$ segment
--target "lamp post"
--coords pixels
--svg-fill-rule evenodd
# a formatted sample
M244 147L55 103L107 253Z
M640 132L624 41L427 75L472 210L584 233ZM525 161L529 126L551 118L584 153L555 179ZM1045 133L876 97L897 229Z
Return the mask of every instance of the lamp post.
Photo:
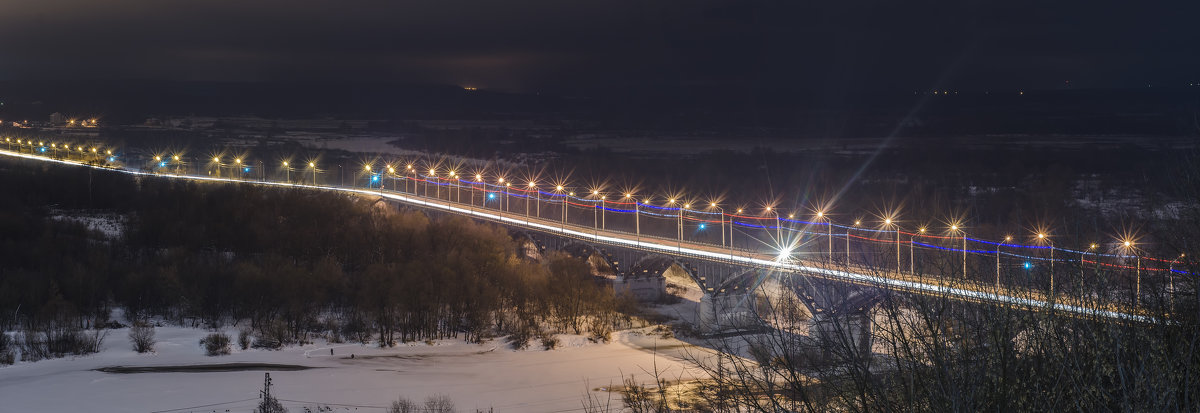
M597 203L594 204L593 213L594 217L594 238L598 238L599 222L598 216L599 214L598 208L601 212L603 209L603 196L599 195L598 189L591 192L592 196L597 198Z
M683 208L678 206L678 227L677 236L678 234L677 243L677 250L681 252L682 232L682 218ZM669 204L673 205L677 204L675 199L669 199Z
M412 184L413 188L411 190L409 187L411 182L415 181L413 178L409 178L409 174L415 174L415 172L412 164L407 164L406 167L405 177L406 187L406 193L410 194L415 195L415 183Z
M726 246L725 231L725 226L724 213L722 208L718 206L715 202L710 202L710 208L717 209L720 216L720 220L721 220L720 224L721 236L722 247Z
M313 185L317 187L317 169L315 165L315 162L309 162L309 166L313 171Z
M281 166L285 169L286 179L287 182L290 183L290 173L291 169L288 161L283 161Z
M910 234L910 274L915 274L915 255L914 248L915 242L914 242L916 234ZM923 235L926 231L926 228L922 227L919 229L919 233Z
M529 190L526 191L526 219L529 220L529 191L533 191L536 186L533 181L529 181ZM538 206L538 216L541 217L541 206ZM541 203L541 197L539 197L537 202Z
M440 201L440 178L436 174L436 169L432 168L430 170L430 177L434 178L435 191L435 195ZM428 196L427 192L429 182L427 178L426 183L426 197Z
M1169 263L1167 276L1169 281L1169 286L1170 290L1169 297L1169 307L1173 312L1174 308L1174 296L1175 294L1173 265L1184 258L1185 254L1181 253L1177 258L1173 260Z
M1050 267L1049 273L1050 283L1050 287L1049 292L1052 297L1054 293L1054 248L1053 244L1050 240L1045 233L1037 233L1038 240L1046 242L1049 246L1050 256Z
M1011 241L1012 237L1007 235L1004 240L998 244L996 251L996 287L999 288L1000 286L1000 279L1001 267L1000 263L1001 247L1007 242Z
M963 279L965 280L967 277L967 236L964 230L956 224L952 224L950 228L952 234L957 233L962 233L962 261Z
M1129 240L1126 240L1122 243L1127 255L1129 251L1133 252L1136 258L1135 277L1136 282L1135 291L1135 306L1140 305L1140 255L1138 254L1133 242Z
M561 184L556 186L556 191L562 199L562 205L561 224L560 231L565 232L565 224L567 217L568 195L563 193L564 188Z
M240 176L244 176L244 171L242 168L242 162L241 158L235 158L235 167L230 167L232 168L236 168L239 170L238 175Z
M846 262L846 266L849 267L851 263L850 237L850 231L852 228L856 228L861 224L861 220L855 220L853 226L854 227L846 227L846 255L847 259Z
M894 225L892 219L886 217L885 222L885 227L895 227L896 239L895 238L896 250L896 274L899 275L900 273L900 235L898 225Z
M765 212L774 214L776 223L775 230L776 228L776 243L782 246L783 242L781 234L781 229L780 220L778 212L770 206L765 207Z
M640 220L639 207L637 199L632 197L632 194L626 193L624 198L632 200L635 206L635 232L638 246L640 246Z
M556 185L556 193L561 197L562 203L561 226L561 230L565 232L565 224L567 217L567 208L569 199L567 195L563 193L564 189L563 185Z
M505 183L504 196L504 197L502 208L505 210L509 210L510 212L509 199L509 188L511 188L511 182L507 183Z
M816 216L819 219L817 220L825 218L827 229L828 253L827 257L830 264L833 262L832 241L832 221L826 218L823 211L818 211Z

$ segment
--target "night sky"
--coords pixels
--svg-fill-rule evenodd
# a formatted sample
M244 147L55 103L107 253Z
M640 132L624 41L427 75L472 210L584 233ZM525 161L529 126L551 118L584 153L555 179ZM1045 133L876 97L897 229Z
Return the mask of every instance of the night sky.
M1195 22L1200 2L1060 1L852 1L460 0L413 1L403 0L300 1L191 0L10 0L0 3L0 80L53 79L140 79L196 81L354 81L451 84L520 92L565 92L639 87L812 88L855 91L945 88L967 90L1058 89L1121 87L1177 87L1200 81L1200 25Z

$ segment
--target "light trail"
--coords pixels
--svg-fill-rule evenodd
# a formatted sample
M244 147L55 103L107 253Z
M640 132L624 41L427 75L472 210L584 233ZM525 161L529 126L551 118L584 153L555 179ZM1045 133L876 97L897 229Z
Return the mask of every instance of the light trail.
M18 158L105 170L133 175L199 181L233 183L332 191L381 197L410 204L493 221L513 226L614 245L745 265L788 273L817 275L856 284L879 286L931 295L956 297L965 301L1000 303L1038 309L1051 309L1086 316L1099 316L1112 319L1151 323L1158 322L1156 318L1128 312L1095 308L944 285L879 276L759 258L762 254L741 255L702 249L693 243L678 243L672 240L644 235L638 240L615 236L624 232L591 229L557 221L525 216L505 216L472 207L464 208L450 201L431 201L427 198L405 195L384 190L377 190L271 181L256 181L206 176L156 173L93 165L87 163L0 150L0 154ZM676 245L643 240L646 238L668 241Z

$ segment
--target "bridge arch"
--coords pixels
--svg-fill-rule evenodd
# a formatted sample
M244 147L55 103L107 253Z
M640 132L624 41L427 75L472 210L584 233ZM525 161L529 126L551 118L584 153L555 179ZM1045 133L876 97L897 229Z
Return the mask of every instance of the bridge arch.
M535 261L541 261L546 249L545 244L540 239L525 231L514 230L510 230L509 235L517 243L517 255Z
M573 257L587 261L593 268L598 273L604 270L593 260L598 259L611 270L614 275L621 274L620 262L614 255L603 249L590 244L576 241L571 241L559 248L559 250Z
M626 276L634 278L653 277L665 277L665 273L673 267L677 267L685 273L702 291L705 290L705 278L699 274L695 266L689 265L671 256L659 254L651 254L642 257L632 266Z

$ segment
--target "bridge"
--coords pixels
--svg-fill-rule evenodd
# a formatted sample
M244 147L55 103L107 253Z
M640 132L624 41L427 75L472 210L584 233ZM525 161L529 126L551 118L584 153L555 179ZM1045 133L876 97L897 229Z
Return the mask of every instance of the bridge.
M268 179L265 169L252 172L251 166L223 169L220 161L203 175L157 162L149 168L131 169L95 156L49 156L31 146L29 152L0 150L0 155L167 179L243 183L277 187L332 191L366 196L439 214L452 214L504 225L531 258L553 250L585 259L615 276L614 289L649 301L663 297L667 271L682 272L702 293L698 318L701 330L720 331L761 327L755 306L755 291L768 281L795 295L812 315L810 329L820 337L837 333L869 347L870 311L883 294L896 293L942 297L965 303L1016 306L1139 322L1155 321L1140 310L1142 274L1187 275L1165 260L1006 242L993 242L960 236L939 236L885 229L875 229L781 217L776 210L764 217L725 212L714 204L702 209L672 198L659 205L631 194L620 194L614 200L594 189L581 197L562 184L545 191L532 181L519 186L502 178L486 183L481 174L470 179L452 171L420 173L409 166L399 173L392 166L377 171L368 165L346 186L322 182L317 167L295 173L285 162L286 179ZM1064 293L1063 278L1082 282L1089 266L1094 273L1103 268L1127 268L1137 271L1137 290L1129 305L1098 307L1086 299L1086 289L1079 288L1074 298ZM1054 265L1059 265L1060 290L1054 288ZM1021 282L1012 279L1014 270L1024 275ZM967 242L992 246L984 249L971 247ZM1136 258L1136 267L1126 264Z

